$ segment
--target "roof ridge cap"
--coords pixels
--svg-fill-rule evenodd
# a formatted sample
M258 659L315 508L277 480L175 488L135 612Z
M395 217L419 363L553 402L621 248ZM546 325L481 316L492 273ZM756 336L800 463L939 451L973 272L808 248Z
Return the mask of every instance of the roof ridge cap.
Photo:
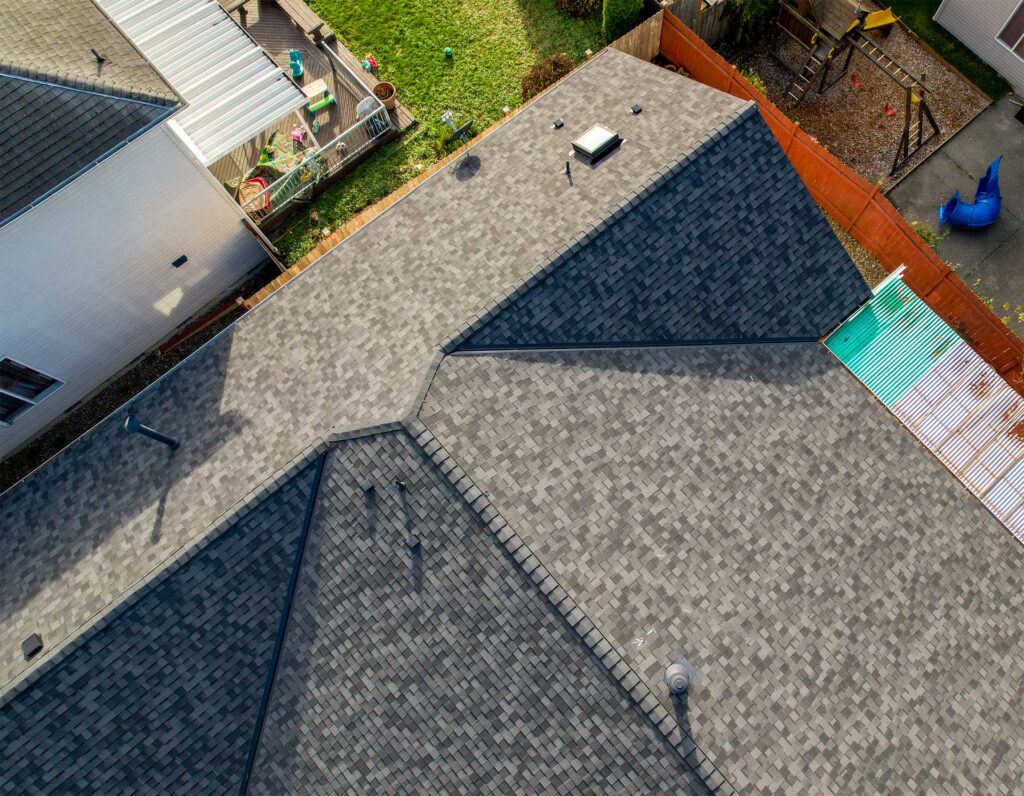
M484 491L479 488L427 427L416 417L402 421L403 429L437 469L448 483L463 499L514 561L540 591L542 596L595 658L598 663L622 690L629 701L644 714L658 736L668 744L686 766L717 796L734 796L738 793L725 776L698 746L689 733L685 733L651 690L583 611L570 594L544 566L526 543L492 504Z
M478 331L553 274L563 264L608 229L617 224L637 204L659 190L712 145L716 144L728 134L757 114L757 104L751 100L737 107L716 127L706 133L653 176L648 178L607 211L599 221L593 223L576 235L570 243L559 248L554 255L527 277L506 289L482 311L470 318L440 345L443 354L451 354Z
M181 99L172 95L163 96L136 89L123 88L101 80L89 80L64 73L58 73L5 60L0 62L0 73L11 77L38 81L60 88L103 95L111 98L146 103L163 107L172 108L182 104Z

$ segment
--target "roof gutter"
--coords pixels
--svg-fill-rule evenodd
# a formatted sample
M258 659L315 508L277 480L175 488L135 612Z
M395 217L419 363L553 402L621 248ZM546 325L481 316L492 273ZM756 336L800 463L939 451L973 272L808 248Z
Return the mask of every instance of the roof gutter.
M181 106L174 106L167 109L167 111L151 121L116 145L84 166L8 217L0 221L0 229L12 222L43 202L91 169L165 121L173 114L181 108Z

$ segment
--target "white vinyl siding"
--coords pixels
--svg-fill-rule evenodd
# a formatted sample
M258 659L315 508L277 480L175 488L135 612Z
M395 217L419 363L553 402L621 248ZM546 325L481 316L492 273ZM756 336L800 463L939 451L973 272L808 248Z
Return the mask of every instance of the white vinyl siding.
M182 323L216 301L265 259L265 254L241 219L239 208L164 123L145 134L0 230L0 354L65 382L63 386L7 427L0 427L0 456L9 453L140 356L170 336ZM181 254L189 260L179 268L171 265Z
M1018 94L1024 94L1024 59L1009 46L998 38L1021 8L1021 0L943 0L934 16L935 21L957 38L1011 83Z

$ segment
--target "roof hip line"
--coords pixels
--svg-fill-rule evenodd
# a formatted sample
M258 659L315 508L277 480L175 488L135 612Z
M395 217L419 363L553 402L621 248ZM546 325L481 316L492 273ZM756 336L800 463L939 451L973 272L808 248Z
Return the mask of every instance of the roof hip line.
M296 549L283 604L266 679L257 713L252 739L249 746L239 790L240 796L246 796L259 744L262 734L287 630L298 580L301 570L307 541L317 503L326 460L330 452L329 448L320 454L317 460L315 473L308 497L302 527L296 545Z
M707 134L698 142L689 146L679 157L653 177L646 180L607 211L603 218L574 236L572 243L561 247L549 257L526 279L500 292L491 305L469 320L440 345L444 354L452 353L495 318L552 275L567 261L620 221L640 202L656 192L712 146L720 142L725 135L759 113L755 102L751 100L739 107L726 122Z
M505 520L485 495L427 427L418 418L403 420L403 429L437 469L448 483L466 502L515 563L540 591L543 597L593 655L609 677L613 679L626 696L645 717L657 734L672 747L682 762L717 796L735 796L737 792L725 776L688 734L683 732L677 721L578 605L540 561L521 537Z

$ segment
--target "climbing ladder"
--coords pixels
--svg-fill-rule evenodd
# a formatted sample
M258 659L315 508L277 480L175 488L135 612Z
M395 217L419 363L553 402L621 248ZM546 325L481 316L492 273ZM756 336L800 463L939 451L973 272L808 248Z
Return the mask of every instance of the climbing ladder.
M860 30L854 30L848 38L850 45L858 50L887 73L896 82L905 89L915 91L919 96L928 89L923 82L903 67L882 48L879 44L862 34Z
M808 57L800 70L796 72L784 92L784 98L794 106L798 104L807 94L814 82L822 67L830 57L830 47L820 44L809 52Z

